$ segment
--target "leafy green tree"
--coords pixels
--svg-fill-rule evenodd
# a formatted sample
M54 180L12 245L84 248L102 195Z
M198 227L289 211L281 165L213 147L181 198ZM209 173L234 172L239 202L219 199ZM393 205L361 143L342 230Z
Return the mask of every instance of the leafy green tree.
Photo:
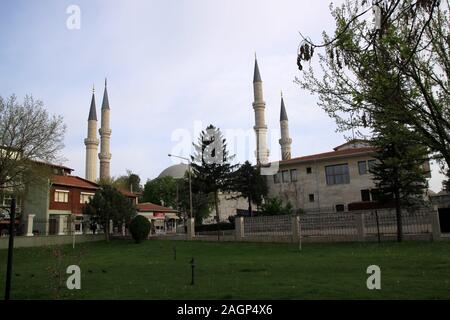
M239 192L241 196L247 198L248 202L248 210L250 217L252 214L252 203L254 203L258 206L260 206L265 196L267 196L268 190L267 181L265 177L260 175L260 167L252 166L250 162L247 161L239 167L236 171L234 175L232 190Z
M127 170L125 175L120 176L113 181L113 185L117 188L130 191L133 192L138 193L142 192L142 187L140 184L140 179L139 175L135 174L131 170Z
M45 166L44 163L58 162L59 158L59 153L64 146L63 142L66 129L61 116L52 116L48 114L42 101L36 100L31 96L26 96L21 103L14 94L6 99L0 96L0 191L6 191L11 190L18 191L22 190L31 183L36 184L40 184L48 179L52 172L49 166Z
M237 165L230 164L234 156L230 156L227 150L226 140L223 136L220 130L212 125L209 125L206 130L202 131L198 140L198 144L194 144L195 153L191 156L193 173L193 184L197 186L198 190L204 194L213 194L217 222L220 222L219 202L218 191L228 191L232 189L232 176ZM218 239L220 232L218 229Z
M157 178L152 180L148 180L144 186L143 196L142 198L143 202L149 202L174 208L178 208L177 198L177 184L180 185L180 183L174 178L169 176L165 176L167 177Z
M285 205L284 206L281 200L281 199L275 197L273 198L269 198L262 204L261 209L261 214L265 216L280 215L287 215L292 214L292 210L293 208L290 202L289 202Z
M378 150L375 158L379 161L369 170L374 176L374 180L377 187L377 196L382 201L393 200L395 204L397 223L397 239L400 243L403 237L401 207L417 204L423 201L424 192L427 187L426 173L423 167L424 163L428 160L428 153L426 148L416 139L416 135L403 125L398 123L394 123L389 121L380 130L373 140L373 144Z
M208 217L214 208L214 195L211 193L204 193L201 187L197 185L196 181L193 181L192 186L192 195L193 213L195 220L196 225L201 225L204 219ZM184 219L188 218L188 214L190 209L189 188L189 181L187 177L178 181L179 185L179 210L185 214Z
M91 219L99 223L104 229L106 241L109 241L109 234L110 222L112 219L114 225L118 225L124 222L127 223L136 215L136 211L130 200L124 196L114 187L110 185L103 185L83 208L83 214L91 216Z
M447 179L442 182L442 189L445 191L450 192L450 169L448 169L447 172Z
M331 8L331 13L336 22L336 29L333 37L323 32L323 43L317 44L305 37L299 47L298 64L301 70L306 61L311 61L317 49L324 47L326 52L319 54L320 74L311 65L305 70L301 79L296 79L301 87L319 95L319 106L335 119L340 131L356 129L357 134L371 135L360 129L367 127L371 130L374 126L373 121L385 108L386 94L381 83L390 77L388 89L391 103L398 108L398 112L390 114L392 121L403 124L416 133L419 140L441 164L441 168L450 167L450 92L449 88L450 64L448 57L450 50L450 26L447 6L437 0L411 1L383 1L347 0L339 7ZM373 9L375 13L375 24L371 23Z

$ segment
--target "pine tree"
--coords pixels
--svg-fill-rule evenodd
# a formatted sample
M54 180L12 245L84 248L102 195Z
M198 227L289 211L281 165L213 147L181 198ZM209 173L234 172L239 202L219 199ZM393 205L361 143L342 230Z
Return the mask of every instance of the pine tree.
M198 140L198 144L194 144L195 154L191 156L193 173L193 184L197 187L199 191L205 194L213 194L217 223L220 223L219 201L219 191L230 191L232 188L232 175L237 165L230 164L235 156L230 156L227 147L226 140L223 136L220 130L212 125L209 125L201 134ZM218 237L220 240L220 230L218 230Z
M389 201L393 201L395 205L397 224L397 239L400 243L403 237L401 209L421 202L424 191L427 186L426 173L423 168L423 164L428 160L428 154L427 150L417 139L414 133L409 130L405 125L399 123L388 121L380 129L373 139L373 144L377 149L377 153L375 157L378 162L369 170L374 176L375 183L378 190L377 195L380 201L384 202Z

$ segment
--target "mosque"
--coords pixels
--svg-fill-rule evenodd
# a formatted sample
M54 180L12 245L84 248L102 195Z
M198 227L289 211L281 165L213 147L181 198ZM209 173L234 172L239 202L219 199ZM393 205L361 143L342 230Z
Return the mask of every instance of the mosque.
M290 202L293 206L295 212L334 212L373 207L376 203L376 191L374 182L369 170L374 161L375 150L365 140L353 140L336 147L331 151L312 155L308 155L292 158L291 153L292 140L289 131L289 121L284 99L281 95L280 114L280 140L281 160L269 163L269 151L267 145L267 126L265 116L266 105L263 94L263 83L258 62L255 56L253 76L253 93L254 127L256 142L255 158L258 165L266 165L278 164L279 171L267 176L269 189L269 197L278 197L285 203ZM110 124L110 111L106 79L101 110L100 143L97 138L97 119L94 96L93 92L88 121L88 134L84 142L86 146L86 179L93 182L97 180L97 153L100 144L100 152L98 156L100 162L99 179L110 179L110 163L111 159L110 146L111 131ZM235 199L235 195L223 193L220 197L220 220L223 221L240 211L245 212L248 207L246 199L242 198ZM182 178L188 167L186 164L178 164L165 168L158 177L170 176L176 178ZM213 214L205 222L214 222Z

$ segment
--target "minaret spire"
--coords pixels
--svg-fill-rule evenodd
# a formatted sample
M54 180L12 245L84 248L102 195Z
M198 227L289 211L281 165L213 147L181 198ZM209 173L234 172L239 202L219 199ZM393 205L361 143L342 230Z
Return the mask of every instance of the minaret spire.
M108 180L110 177L110 161L111 157L110 148L110 139L111 135L110 122L110 109L108 96L107 89L107 80L105 77L105 85L102 104L101 113L101 127L99 131L101 139L100 148L100 152L98 156L100 160L100 180Z
M267 126L265 123L265 103L263 99L262 81L256 56L255 52L255 58L254 73L253 82L254 98L253 107L255 115L255 124L254 128L256 136L256 158L257 164L268 164L269 151L267 148Z
M89 113L88 122L88 128L87 137L84 141L86 148L85 178L90 181L95 182L97 178L97 162L96 157L98 149L99 141L96 136L97 128L97 120L95 100L95 89L93 85L92 91L92 95Z
M287 160L291 159L291 146L292 140L289 135L289 128L288 119L282 92L281 93L281 97L280 120L280 124L281 138L279 141L281 148L282 161L283 160Z

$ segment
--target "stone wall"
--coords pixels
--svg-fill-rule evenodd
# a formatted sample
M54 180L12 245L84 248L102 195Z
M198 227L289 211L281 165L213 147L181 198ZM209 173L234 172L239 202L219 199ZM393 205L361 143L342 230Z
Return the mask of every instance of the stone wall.
M73 240L73 236L69 235L58 236L36 236L32 237L20 236L14 238L14 248L25 247L35 247L57 245L72 244ZM105 234L101 234L97 235L75 235L75 243L90 242L96 241L100 241L105 239ZM0 238L0 249L7 249L8 247L9 237Z

